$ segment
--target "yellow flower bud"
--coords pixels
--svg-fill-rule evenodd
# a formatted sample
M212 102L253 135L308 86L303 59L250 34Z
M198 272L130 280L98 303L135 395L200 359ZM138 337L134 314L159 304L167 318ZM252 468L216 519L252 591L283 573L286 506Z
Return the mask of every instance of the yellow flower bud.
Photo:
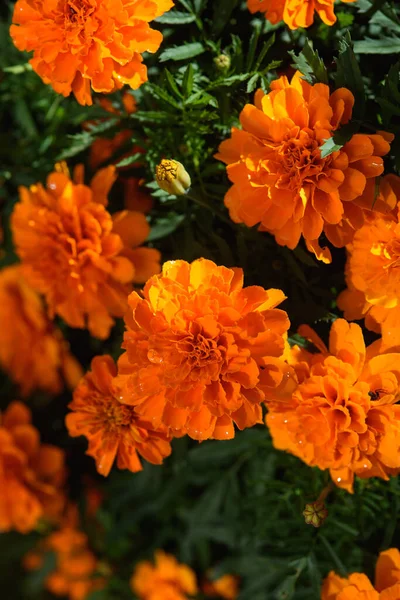
M163 159L160 164L156 168L156 175L155 173L156 180L160 188L172 195L183 195L187 193L191 185L191 179L184 167L180 162L170 159Z
M228 70L231 64L231 60L229 56L225 54L220 54L220 55L214 58L214 62L217 68L218 69L222 71Z
M310 524L317 528L321 526L324 522L328 515L328 512L323 502L318 501L306 504L303 514L306 524Z

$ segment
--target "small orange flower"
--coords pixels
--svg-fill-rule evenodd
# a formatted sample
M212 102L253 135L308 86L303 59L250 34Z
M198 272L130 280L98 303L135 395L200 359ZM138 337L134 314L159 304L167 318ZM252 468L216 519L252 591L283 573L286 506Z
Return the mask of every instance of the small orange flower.
M366 575L358 573L351 574L348 579L340 577L335 572L330 572L323 584L321 594L321 600L398 600L400 597L400 553L398 549L392 548L381 553L377 561L375 573L375 588Z
M289 361L280 386L267 403L269 411L266 420L276 448L288 451L302 459L308 465L330 470L331 477L338 486L352 492L354 475L363 478L378 477L387 480L390 475L400 473L400 407L397 403L400 397L400 354L396 351L384 351L380 340L365 348L361 327L338 318L331 327L329 351L315 333L307 327L300 328L300 333L311 340L321 352L315 354L293 347L293 357Z
M0 365L19 386L21 395L26 397L35 389L41 389L54 394L59 393L63 387L64 378L70 387L74 387L80 379L82 372L80 365L69 352L69 348L60 331L53 326L46 313L42 302L38 294L24 281L21 266L12 266L0 271Z
M92 105L91 88L96 92L109 93L122 88L125 83L135 90L147 80L147 71L141 56L143 52L156 52L162 41L162 34L150 27L149 23L174 6L172 0L149 0L145 2L126 0L61 0L57 2L50 0L17 0L15 7L10 34L18 50L34 52L30 63L37 74L58 93L68 96L72 91L80 104Z
M39 543L37 548L25 556L24 565L27 570L35 570L41 568L46 552L54 552L56 559L56 569L46 576L45 586L52 594L69 598L69 600L86 600L94 591L103 589L106 583L105 579L98 574L98 560L88 547L88 538L79 528L79 520L77 511L75 507L70 507L62 523L60 529L50 534L43 542Z
M354 97L348 89L340 88L331 95L327 84L317 84L312 86L301 78L298 71L290 81L284 76L271 83L271 93L265 94L260 89L255 95L255 105L247 104L240 115L242 129L232 128L232 137L221 144L216 158L227 164L227 174L233 185L225 196L225 202L233 221L245 224L250 227L260 223L259 229L273 234L278 244L294 249L303 235L310 251L314 252L318 258L327 262L331 261L330 250L320 248L319 239L323 231L334 246L341 247L350 242L356 230L362 227L365 209L373 209L385 212L394 208L379 200L374 204L373 192L376 178L383 172L383 157L389 150L388 136L357 134L339 150L322 159L320 148L325 140L330 138L339 127L351 119Z
M336 17L334 13L334 0L247 0L248 7L251 13L261 12L265 12L265 18L274 25L282 20L288 25L290 29L304 28L312 25L314 21L314 13L315 11L324 23L331 26L336 22ZM341 0L347 3L358 1L356 0Z
M361 229L357 232L351 244L347 246L348 257L346 267L346 280L348 289L341 293L337 301L338 305L344 312L347 319L354 320L365 318L365 324L368 329L382 334L383 343L389 348L400 344L400 277L398 268L400 264L400 203L395 211L387 215L372 214ZM393 175L383 178L382 184L391 187L390 183L398 188L397 198L400 198L400 179Z
M174 436L188 434L193 440L234 438L234 421L241 430L261 422L264 395L259 386L260 373L269 357L280 357L284 349L284 337L289 325L287 313L274 308L286 298L280 290L268 290L255 286L243 288L243 270L219 267L209 260L199 259L190 264L181 260L164 263L161 275L152 277L144 287L143 298L133 291L129 298L131 313L127 313L123 348L127 351L119 360L119 383L122 387L121 401L134 407L139 414L156 425L162 423L170 427Z
M127 297L132 288L132 282L142 283L150 275L159 272L159 252L153 249L137 247L145 240L149 232L149 226L143 214L126 210L111 216L106 209L108 192L115 178L115 170L113 166L99 171L91 181L90 187L83 184L83 173L79 166L75 171L74 181L71 181L66 165L62 164L48 177L46 189L40 184L20 189L21 201L16 204L11 220L12 229L17 252L23 263L24 273L29 283L45 296L51 317L58 313L70 326L81 328L87 327L93 336L106 339L114 322L112 317L122 317L127 307Z
M155 554L155 565L148 561L144 561L137 564L131 580L131 588L135 595L141 600L158 600L162 598L164 600L188 600L188 597L197 594L197 586L195 574L190 567L180 563L172 556L158 550Z
M64 456L61 450L53 446L40 443L39 433L31 423L31 417L29 409L20 402L12 402L0 418L0 533L14 529L22 533L27 533L33 530L41 518L55 519L60 513L64 504L64 496L61 490L65 479Z
M89 448L87 454L95 458L98 472L105 476L108 475L116 457L118 468L136 472L142 469L138 453L153 464L161 464L164 458L170 454L171 450L166 427L154 428L151 422L147 422L136 413L133 407L122 404L119 400L120 393L114 382L117 370L113 360L110 356L99 356L92 359L92 371L86 374L79 384L74 393L74 397L69 407L73 412L66 416L66 424L71 436L77 436L84 435L89 441Z
M226 574L217 579L213 581L206 581L203 587L203 592L206 596L222 598L226 600L236 600L239 592L239 579L237 576Z

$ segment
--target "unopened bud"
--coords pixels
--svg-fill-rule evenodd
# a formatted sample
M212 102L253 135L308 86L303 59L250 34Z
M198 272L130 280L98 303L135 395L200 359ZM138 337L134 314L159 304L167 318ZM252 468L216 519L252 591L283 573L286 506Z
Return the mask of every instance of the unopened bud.
M310 524L317 528L321 526L324 522L328 515L328 512L323 502L317 500L316 502L306 504L303 514L306 524Z
M160 164L156 168L156 173L155 175L157 183L161 189L172 195L183 195L187 193L191 185L191 180L189 175L183 165L177 161L169 159L163 159Z
M228 70L231 65L231 60L229 56L225 54L220 54L220 55L214 58L214 63L219 70L223 71Z

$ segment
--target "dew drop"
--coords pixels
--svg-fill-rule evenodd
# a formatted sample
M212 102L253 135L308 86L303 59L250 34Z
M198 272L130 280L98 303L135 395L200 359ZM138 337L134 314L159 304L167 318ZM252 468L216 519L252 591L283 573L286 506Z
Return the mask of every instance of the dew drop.
M335 480L339 483L343 480L341 479L343 478L339 477Z

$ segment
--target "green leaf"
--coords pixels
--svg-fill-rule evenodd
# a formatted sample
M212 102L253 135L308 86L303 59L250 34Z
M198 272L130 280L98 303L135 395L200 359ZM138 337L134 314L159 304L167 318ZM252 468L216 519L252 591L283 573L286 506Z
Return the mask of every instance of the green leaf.
M396 37L385 37L377 39L372 39L368 37L360 41L356 41L354 44L354 52L357 54L396 54L400 53L400 38Z
M334 152L335 152L341 149L343 145L335 143L335 141L333 137L326 139L323 144L320 148L321 154L321 158L325 158Z
M175 94L178 98L182 98L182 95L173 77L169 71L167 70L169 69L164 69L164 74L171 92Z
M213 0L214 8L212 27L212 33L218 38L227 24L231 16L234 9L238 3L239 0Z
M344 87L350 90L353 94L355 98L355 104L352 116L362 120L365 110L365 92L364 85L361 73L352 45L350 34L347 32L343 39L339 41L339 56L336 58L337 70L335 77L336 88Z
M194 81L194 69L192 64L190 63L187 68L183 76L182 85L182 89L185 96L186 97L190 96L191 92L192 93Z
M138 152L133 155L125 158L120 161L115 165L118 167L125 167L130 165L136 162L140 159L143 158L143 154Z
M252 66L253 64L256 51L259 37L261 32L261 27L257 21L250 39L249 48L247 56L245 70L248 72L252 70Z
M174 232L180 225L185 219L185 215L180 215L172 213L167 217L162 217L158 219L154 224L152 224L150 233L147 239L148 242L152 242L166 237Z
M292 66L301 72L304 80L313 85L318 82L328 84L328 74L325 66L317 51L313 49L311 42L307 40L301 53L297 56L295 55L294 51L289 52L294 61Z
M205 52L205 48L203 44L199 42L192 42L194 43L189 43L182 46L178 46L164 50L161 54L159 58L160 62L164 62L168 60L178 61L185 60L192 58L201 54Z
M154 20L155 22L163 24L174 25L183 25L191 23L196 20L196 15L179 11L170 11Z

